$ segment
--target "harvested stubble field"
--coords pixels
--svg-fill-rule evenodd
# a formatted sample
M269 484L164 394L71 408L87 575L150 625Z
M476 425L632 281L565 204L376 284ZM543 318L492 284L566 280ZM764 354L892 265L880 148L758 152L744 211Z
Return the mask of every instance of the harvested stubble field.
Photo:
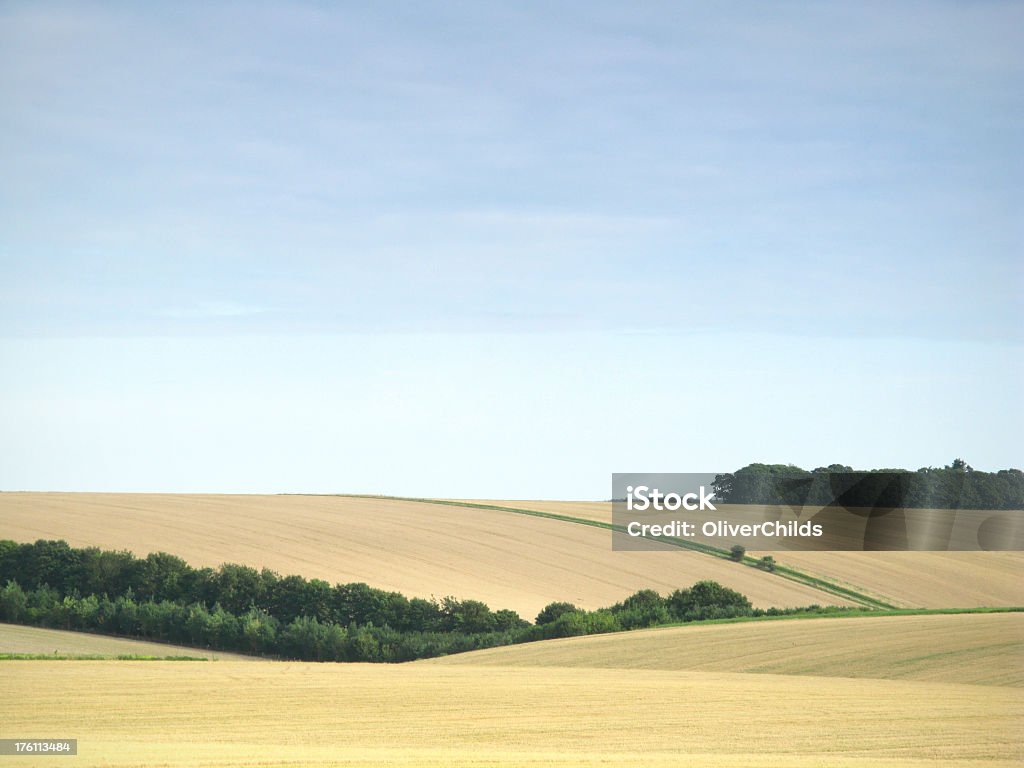
M842 618L792 619L674 627L548 641L491 649L421 662L446 665L529 667L641 669L677 671L736 672L884 679L1024 687L1024 613L988 614L924 615Z
M1 663L0 735L79 738L79 755L59 762L83 766L495 766L699 766L743 767L1011 766L1024 759L1019 732L1024 725L1019 614L808 619L693 626L552 641L394 666L221 661L209 662L34 661ZM607 531L574 523L472 508L381 499L272 496L258 497L0 493L0 536L25 541L42 537L137 552L170 551L198 565L234 561L338 581L363 581L417 595L450 594L515 608L530 617L543 603L567 599L589 607L613 602L640 588L667 590L711 577L751 595L761 606L832 602L816 590L694 552L610 553ZM38 765L38 758L5 757L5 766ZM1006 558L1011 574L1020 568L1020 559ZM827 559L842 553L809 553Z
M939 608L1024 605L1024 552L836 552L750 551L751 556L772 555L779 563L856 590L899 607ZM561 515L605 523L612 522L611 502L522 501L472 500L467 503L504 506ZM718 505L723 516L736 523L745 522L755 523L772 518L776 508L753 505ZM728 542L707 539L709 543L727 547ZM834 600L827 598L820 601L835 604Z
M141 556L154 551L168 551L199 567L234 562L338 582L360 582L412 596L478 599L495 608L511 608L530 620L549 602L566 600L590 609L612 604L644 587L666 592L710 578L747 595L756 607L786 607L813 604L847 604L844 599L752 569L671 547L662 552L612 552L608 530L507 512L388 499L323 496L281 496L59 493L0 493L0 537L26 542L42 538L63 538L73 545L129 550Z
M53 654L61 656L105 656L114 657L126 655L163 657L170 656L200 657L215 660L249 661L255 658L247 655L217 651L208 651L197 648L86 633L0 623L0 653L17 654Z
M5 695L0 701L0 718L6 734L44 734L79 739L79 757L62 759L70 765L148 766L159 765L477 766L688 765L721 766L1010 766L1022 757L1019 737L1024 705L1019 689L988 686L758 674L650 670L483 667L460 667L421 663L393 666L283 663L43 662L5 664ZM31 760L4 758L10 766L34 765Z

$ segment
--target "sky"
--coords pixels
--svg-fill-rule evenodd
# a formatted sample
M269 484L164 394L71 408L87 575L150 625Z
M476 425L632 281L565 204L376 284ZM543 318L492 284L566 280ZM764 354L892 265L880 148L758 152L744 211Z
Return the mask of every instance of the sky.
M188 3L160 4L5 2L0 4L0 385L0 489L268 492L357 492L496 498L607 498L611 472L725 472L753 462L917 468L963 457L980 470L1021 465L1024 316L1024 133L1024 4L999 2L859 3Z

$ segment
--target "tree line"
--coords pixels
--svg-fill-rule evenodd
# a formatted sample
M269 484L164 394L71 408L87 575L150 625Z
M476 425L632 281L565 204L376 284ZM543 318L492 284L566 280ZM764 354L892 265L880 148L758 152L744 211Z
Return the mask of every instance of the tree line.
M834 504L850 507L896 507L926 509L1024 510L1024 471L1014 469L986 472L975 470L962 459L957 459L942 468L926 467L913 471L901 469L878 469L857 471L846 465L834 464L809 471L790 464L750 464L735 472L716 475L713 486L717 498L725 503L746 504L768 504L824 506Z
M335 584L232 564L197 569L175 556L158 552L139 559L129 552L70 547L64 540L20 544L4 539L0 547L0 621L148 639L208 649L310 661L400 662L535 640L627 630L672 623L834 609L754 609L743 594L706 580L663 597L653 590L643 590L610 607L589 612L568 603L552 603L542 610L533 625L508 610L493 611L484 603L471 600L411 598L359 584Z
M16 580L22 588L33 590L46 585L62 596L106 595L112 598L128 595L136 602L195 604L211 609L216 605L229 614L239 615L254 607L286 625L300 617L316 618L321 624L389 626L395 630L470 634L503 631L528 625L512 610L491 611L483 602L446 597L441 600L409 599L399 593L375 589L361 583L331 585L326 581L293 575L283 576L267 568L260 570L239 564L224 564L217 568L195 568L179 557L161 552L137 559L131 552L71 547L64 541L40 540L29 545L0 540L0 583Z

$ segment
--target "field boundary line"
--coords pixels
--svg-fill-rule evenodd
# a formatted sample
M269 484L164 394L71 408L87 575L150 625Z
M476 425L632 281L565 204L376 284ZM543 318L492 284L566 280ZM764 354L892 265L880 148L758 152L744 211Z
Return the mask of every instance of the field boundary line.
M311 496L319 495L341 497L403 501L497 511L550 519L569 523L594 527L621 533L626 533L625 527L603 522L556 513L492 504L413 497L390 496L375 494L287 494ZM875 609L894 610L898 607L858 591L803 572L791 567L777 564L774 571L766 572L834 596L845 598L863 606ZM645 536L647 539L725 560L732 560L728 551L706 544L665 537L655 537ZM746 555L741 565L757 568L758 559Z

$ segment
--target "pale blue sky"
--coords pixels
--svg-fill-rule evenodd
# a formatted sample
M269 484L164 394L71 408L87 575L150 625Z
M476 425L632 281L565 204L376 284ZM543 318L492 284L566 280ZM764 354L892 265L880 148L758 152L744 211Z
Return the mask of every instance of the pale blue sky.
M62 4L0 3L0 273L0 431L10 455L0 465L0 488L268 491L378 491L398 494L602 497L612 471L716 471L758 460L915 467L963 456L981 469L1020 466L1023 218L1024 3L462 3ZM638 440L627 425L634 411L656 431Z

